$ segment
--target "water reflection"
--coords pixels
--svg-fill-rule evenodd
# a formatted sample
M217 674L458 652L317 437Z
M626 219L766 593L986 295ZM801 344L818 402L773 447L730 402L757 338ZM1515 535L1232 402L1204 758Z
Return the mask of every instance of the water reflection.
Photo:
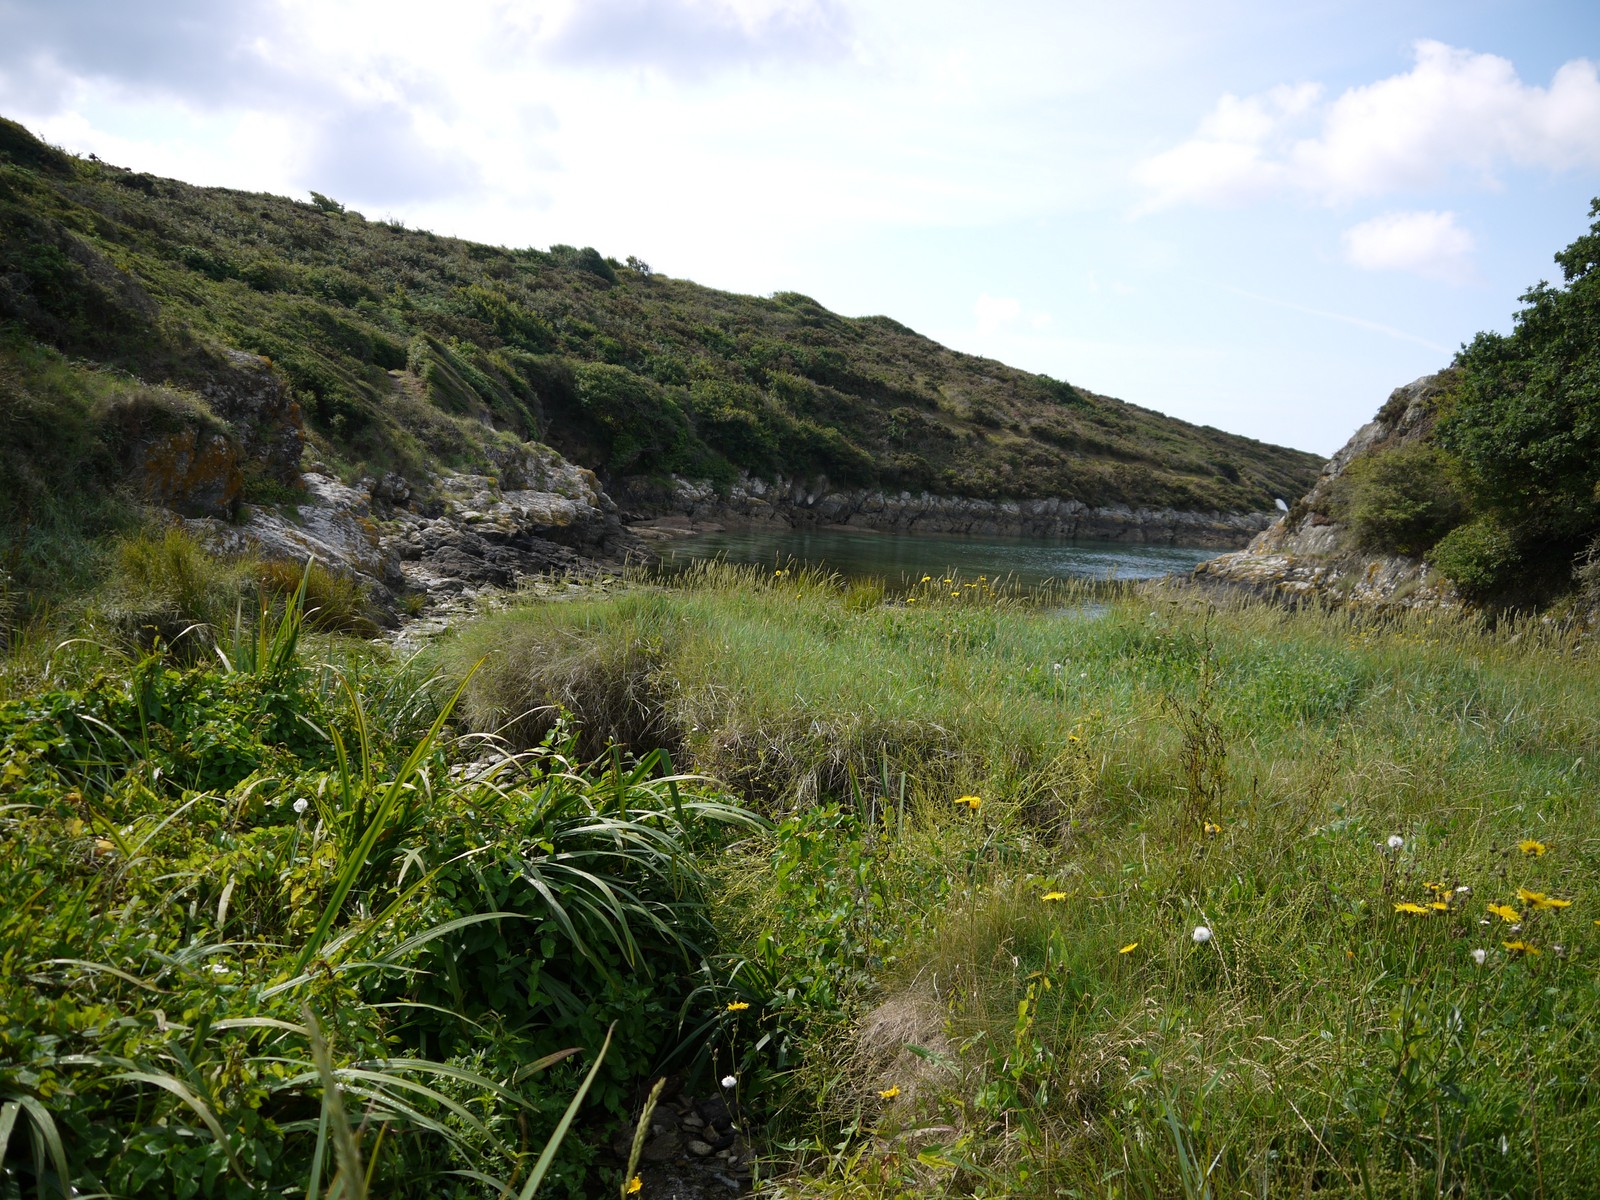
M1053 541L948 535L911 536L853 530L765 529L696 534L659 548L667 570L710 559L777 568L792 563L826 568L847 578L876 577L891 585L920 578L922 574L957 572L966 577L1007 577L1020 586L1033 587L1051 580L1140 580L1173 573L1186 574L1200 561L1217 555L1217 549L1092 541Z

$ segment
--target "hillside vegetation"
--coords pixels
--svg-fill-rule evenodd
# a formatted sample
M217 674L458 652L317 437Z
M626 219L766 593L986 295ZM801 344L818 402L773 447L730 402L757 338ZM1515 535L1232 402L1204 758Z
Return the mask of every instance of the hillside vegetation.
M13 329L4 356L16 356L20 338L150 383L195 390L216 372L221 347L267 357L290 383L321 457L350 473L395 470L421 481L429 465L482 463L477 425L547 442L607 479L672 472L727 483L740 472L983 498L1047 497L1213 512L1260 511L1305 491L1320 464L1315 456L1192 425L1048 378L948 350L885 317L845 318L794 292L759 298L724 293L657 274L635 257L622 264L589 248L512 249L482 245L366 218L315 192L309 201L194 186L67 155L41 143L13 122L0 122L0 319Z

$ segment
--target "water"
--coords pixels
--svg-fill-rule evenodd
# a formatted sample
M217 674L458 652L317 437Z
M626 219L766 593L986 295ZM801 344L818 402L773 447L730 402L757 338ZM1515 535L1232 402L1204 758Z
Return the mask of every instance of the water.
M693 535L659 547L666 567L710 559L778 568L792 563L825 568L847 578L876 577L892 586L903 579L916 580L923 574L956 571L968 579L984 574L992 579L1007 577L1025 588L1053 580L1139 580L1173 573L1186 574L1200 561L1218 555L1219 549L1095 541L1074 541L950 535L900 535L873 531L799 528L728 531Z

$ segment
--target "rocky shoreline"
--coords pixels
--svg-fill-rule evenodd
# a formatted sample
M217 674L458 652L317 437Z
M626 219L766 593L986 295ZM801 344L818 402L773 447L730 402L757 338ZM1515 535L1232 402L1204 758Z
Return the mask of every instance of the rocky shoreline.
M833 488L824 480L764 480L744 475L723 493L708 483L674 476L667 482L645 479L626 479L618 493L630 524L671 530L674 519L686 520L688 529L715 527L840 527L906 534L955 534L1028 537L1237 548L1270 524L1273 513L1206 513L1114 505L1092 507L1074 499L994 500L904 492Z

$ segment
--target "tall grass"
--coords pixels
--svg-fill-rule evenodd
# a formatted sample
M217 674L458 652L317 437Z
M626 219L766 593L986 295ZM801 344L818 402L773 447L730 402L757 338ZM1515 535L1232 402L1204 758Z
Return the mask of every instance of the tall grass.
M1578 1195L1600 1189L1600 1154L1592 1137L1600 1046L1600 815L1594 807L1600 680L1592 647L1574 632L1532 620L1489 626L1422 616L1373 619L1345 612L1202 606L1184 592L1028 598L941 574L898 603L862 605L826 578L710 569L662 594L503 611L465 633L454 653L468 660L495 646L481 673L505 714L553 697L528 646L567 638L614 662L626 657L608 638L655 638L658 662L635 695L655 697L658 726L680 730L688 766L728 779L779 821L722 863L719 917L742 954L721 1051L788 1139L817 1153L776 1191L794 1195ZM888 1011L943 1014L883 1053L865 1044ZM582 719L592 695L572 688L563 701Z

